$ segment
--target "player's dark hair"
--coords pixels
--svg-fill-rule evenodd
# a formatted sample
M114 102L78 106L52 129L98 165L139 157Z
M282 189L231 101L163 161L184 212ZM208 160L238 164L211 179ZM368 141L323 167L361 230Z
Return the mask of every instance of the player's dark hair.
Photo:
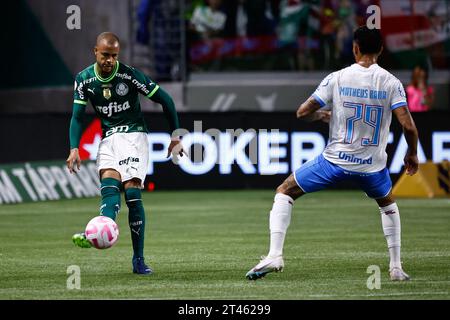
M379 53L382 47L382 36L380 30L375 28L370 30L367 26L362 26L355 30L353 40L357 43L362 54L374 54Z

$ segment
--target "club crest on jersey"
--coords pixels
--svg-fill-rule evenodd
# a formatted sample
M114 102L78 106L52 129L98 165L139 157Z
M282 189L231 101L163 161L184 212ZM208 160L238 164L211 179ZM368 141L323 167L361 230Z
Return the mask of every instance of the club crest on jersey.
M128 86L125 83L121 82L116 86L116 92L119 96L123 96L127 94L129 89L128 90Z
M109 84L102 84L103 91L103 95L105 99L110 99L111 97L111 89L109 89L113 86L112 85L108 83Z
M105 99L110 99L111 97L111 90L108 88L103 88L103 95Z

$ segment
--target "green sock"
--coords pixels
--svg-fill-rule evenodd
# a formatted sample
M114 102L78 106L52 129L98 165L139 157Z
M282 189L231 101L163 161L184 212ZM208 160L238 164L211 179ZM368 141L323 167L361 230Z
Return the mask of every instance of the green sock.
M106 216L114 220L115 220L120 210L120 206L121 200L120 190L122 185L120 181L112 178L104 178L101 182L101 194L102 196L100 210L100 215Z
M133 249L133 258L139 257L143 257L144 242L145 230L145 215L144 208L142 203L141 194L141 190L137 188L130 188L125 191L125 197L127 205L129 209L129 224L131 233Z

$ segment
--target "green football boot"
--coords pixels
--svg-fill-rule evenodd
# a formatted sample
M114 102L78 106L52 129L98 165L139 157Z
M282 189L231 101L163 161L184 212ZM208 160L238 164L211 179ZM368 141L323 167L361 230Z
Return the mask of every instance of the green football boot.
M90 242L87 239L84 233L77 233L72 236L72 240L75 245L80 247L83 248L91 248L92 246Z

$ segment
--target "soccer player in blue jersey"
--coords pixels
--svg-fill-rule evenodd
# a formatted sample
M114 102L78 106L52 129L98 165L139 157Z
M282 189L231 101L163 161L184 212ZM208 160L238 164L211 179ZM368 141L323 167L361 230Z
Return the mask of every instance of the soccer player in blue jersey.
M149 148L147 134L147 127L141 111L139 100L139 93L161 105L172 131L179 128L179 121L173 100L161 87L140 71L118 61L120 46L118 37L112 33L106 32L99 35L94 50L96 62L76 75L74 90L73 113L70 125L70 152L67 162L68 169L72 173L79 169L81 164L78 148L82 132L82 119L89 99L97 116L101 119L102 131L102 137L97 156L97 165L101 182L101 198L100 214L115 220L121 208L121 191L123 191L129 212L128 218L132 241L133 253L132 264L134 273L141 274L152 274L152 269L145 264L144 257L145 214L142 202L141 191L149 166ZM173 137L169 146L168 153L183 156L183 150L179 138ZM73 236L72 240L77 246L87 248L91 246L84 233L78 233Z
M367 195L375 200L379 207L384 235L386 239L390 257L389 271L391 281L409 281L409 277L403 270L400 259L401 231L399 210L391 192L392 184L386 164L387 156L385 150L387 145L392 114L397 118L403 128L408 147L404 162L407 175L414 175L418 169L417 147L418 139L418 132L408 109L404 88L398 79L377 64L377 60L382 50L382 37L380 31L363 26L354 31L353 50L356 63L329 75L322 81L312 96L305 101L297 110L297 118L309 121L321 120L329 123L329 142L321 155L303 165L292 174L277 188L273 206L270 215L270 249L268 255L246 274L247 279L255 280L264 276L268 273L282 270L284 266L282 254L285 236L290 223L292 207L295 200L305 194L321 190L340 181L349 180L356 181Z

